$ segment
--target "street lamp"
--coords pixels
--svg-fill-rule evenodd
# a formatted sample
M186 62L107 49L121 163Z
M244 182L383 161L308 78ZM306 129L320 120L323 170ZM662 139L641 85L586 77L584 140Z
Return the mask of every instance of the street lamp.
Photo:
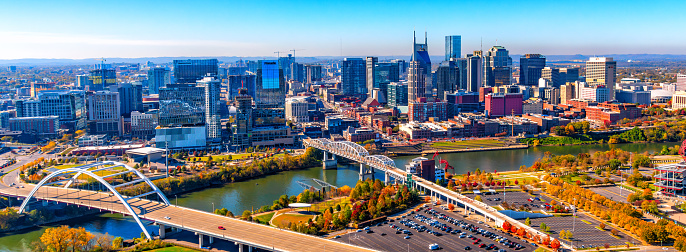
M213 209L212 211L214 214L215 210L215 206L213 202L212 203L212 209Z
M177 208L178 206L178 200L177 195L173 195L175 196L176 206Z

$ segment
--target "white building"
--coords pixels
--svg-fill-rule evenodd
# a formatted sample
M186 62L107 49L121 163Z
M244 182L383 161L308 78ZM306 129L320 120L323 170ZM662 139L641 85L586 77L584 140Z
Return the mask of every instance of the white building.
M424 161L428 160L428 158L421 157L417 157L417 158L412 159L410 163L406 165L406 173L415 174L418 172L421 162Z
M286 119L298 123L309 122L307 97L300 96L298 97L294 97L286 99L285 109L285 113Z
M676 91L672 96L672 109L679 109L686 108L686 92L684 91Z
M122 135L122 126L120 122L120 118L121 114L120 109L120 101L118 92L102 91L98 91L88 95L88 130L89 134L101 134Z
M604 86L607 90L608 100L614 100L614 89L617 81L616 78L616 69L617 63L610 57L591 57L586 63L586 82L593 86ZM597 102L603 102L602 100Z
M80 147L95 146L101 146L105 145L106 141L106 135L102 134L103 135L85 135L78 138L78 146Z
M578 99L589 100L594 101L600 103L611 100L610 93L611 89L603 86L596 86L594 87L582 87L578 88L580 92L579 93Z
M686 91L686 74L677 74L677 80L676 87L676 91Z
M522 106L522 110L523 114L542 114L543 108L543 102L539 99L528 99L523 102Z

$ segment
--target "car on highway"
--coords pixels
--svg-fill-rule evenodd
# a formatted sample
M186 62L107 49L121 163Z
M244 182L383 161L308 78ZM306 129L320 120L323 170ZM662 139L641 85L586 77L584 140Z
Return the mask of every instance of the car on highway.
M333 238L335 239L340 239L341 237L342 236L338 235Z
M224 230L226 229L222 226L218 226L218 229L220 230Z
M168 216L164 216L165 219L169 220L172 219Z

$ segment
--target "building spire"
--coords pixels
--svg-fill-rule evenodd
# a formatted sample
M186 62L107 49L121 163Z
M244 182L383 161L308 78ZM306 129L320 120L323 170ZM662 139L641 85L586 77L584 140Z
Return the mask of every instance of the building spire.
M428 45L427 40L428 42L427 37L428 37L427 34L428 34L426 30L425 31L425 46L427 49L428 51Z

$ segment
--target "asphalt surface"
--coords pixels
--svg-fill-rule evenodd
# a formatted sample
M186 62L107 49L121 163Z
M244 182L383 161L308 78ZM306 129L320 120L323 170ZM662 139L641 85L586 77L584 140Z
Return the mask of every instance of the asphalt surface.
M611 228L609 226L603 231L597 228L601 223L583 213L577 213L578 218L575 219L571 216L552 217L531 219L531 226L540 229L540 224L545 223L550 229L550 234L551 238L555 238L562 242L569 244L571 242L559 238L559 233L561 230L572 231L573 237L571 241L573 245L579 247L583 246L587 248L590 247L599 247L603 248L603 245L607 243L611 246L621 246L626 245L626 242L631 242L634 244L640 244L642 243L620 232L618 234L619 240L611 235ZM588 224L583 221L589 221L592 224Z
M185 230L196 231L212 235L216 238L245 244L249 244L271 250L298 251L372 251L368 249L317 237L271 227L264 225L239 220L193 209L168 205L154 201L132 199L128 201L136 215L143 219L165 225L180 227ZM120 213L131 214L116 197L106 193L83 190L52 187L41 187L34 196L36 198L102 209ZM0 193L7 195L18 195L25 198L35 186L30 184L18 184L12 187L7 186L12 183L17 183L18 169L4 176L0 188ZM18 163L3 170L4 173L42 156L47 157L52 155L42 154L30 156L17 156ZM225 230L218 229L221 225Z
M499 231L465 218L460 214L432 208L438 212L476 226L505 237L524 246L523 249L517 250L507 247L481 235L463 229L444 220L434 218L438 221L456 230L459 230L482 240L475 245L473 240L467 237L459 238L461 234L451 234L437 229L433 229L443 234L440 236L436 236L427 232L419 232L398 222L403 218L377 226L369 227L374 233L367 233L364 230L343 235L338 239L342 242L383 251L429 251L429 244L439 244L440 250L447 251L465 251L465 247L469 246L472 251L486 251L486 249L477 247L482 243L486 245L493 244L499 248L508 251L534 251L536 247ZM431 214L420 211L413 214L408 215L405 219L411 220L421 225L427 226L431 231L430 225L420 222L415 216L418 214L431 218ZM396 234L396 229L392 228L390 224L394 224L403 229L412 232L409 239L403 239L407 234ZM387 234L382 236L383 233Z

